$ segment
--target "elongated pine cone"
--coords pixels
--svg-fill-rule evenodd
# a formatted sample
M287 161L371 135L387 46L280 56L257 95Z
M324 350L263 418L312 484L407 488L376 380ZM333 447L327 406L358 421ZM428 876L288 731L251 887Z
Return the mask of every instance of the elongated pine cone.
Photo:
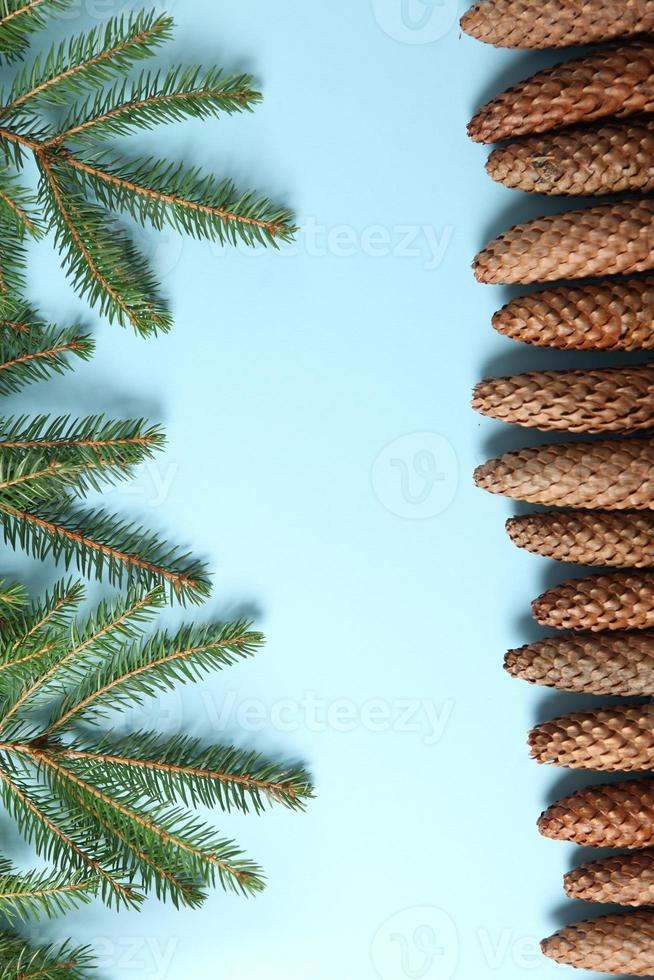
M619 629L646 629L654 626L654 573L622 572L588 577L568 581L547 591L533 602L532 606L535 618L540 625L556 629L588 630L592 632Z
M507 453L478 467L474 475L476 485L491 492L531 503L566 507L620 510L627 509L654 509L654 439L629 439L620 441L603 440L592 443L577 442L527 448Z
M569 195L584 196L632 192L647 192L654 189L654 123L650 121L634 122L603 124L592 127L559 131L510 143L495 150L488 159L486 169L492 178L510 188L553 195Z
M506 422L537 429L588 433L633 431L654 426L654 365L602 369L534 372L487 380L475 386L472 407L483 415Z
M587 44L654 31L654 0L556 0L540 0L536 16L532 0L480 0L463 15L460 26L470 36L499 47L543 49Z
M562 929L541 944L544 955L562 965L610 974L630 974L636 976L654 976L654 912L639 910L605 916L574 924Z
M654 277L644 277L623 282L610 280L601 284L555 287L521 296L511 301L493 316L493 326L501 334L511 339L536 346L572 350L654 350Z
M544 557L575 564L622 568L643 568L654 567L654 515L646 512L575 511L569 512L554 511L511 518L507 521L506 528L511 539L517 546Z
M648 696L654 694L654 631L617 631L597 634L582 633L561 635L547 638L508 652L505 658L505 670L514 677L535 684L567 692L600 696Z
M568 897L574 900L636 907L654 905L654 850L645 850L610 857L587 863L567 873L564 878L564 888Z
M650 705L619 705L565 715L543 723L533 728L529 734L529 744L532 758L541 764L551 764L567 768L612 772L627 772L648 771L654 768L654 708Z
M641 849L654 845L654 779L631 779L615 783L595 785L578 791L554 803L540 817L538 827L541 834L550 839L570 842L585 846L636 849Z
M570 60L541 71L498 95L479 110L468 125L469 136L476 142L489 143L614 116L623 117L652 111L654 107L654 43L639 41L617 47L599 50L585 57Z
M654 267L654 200L638 200L606 204L538 218L511 228L487 245L476 257L473 266L477 281L489 284L524 284L647 271Z

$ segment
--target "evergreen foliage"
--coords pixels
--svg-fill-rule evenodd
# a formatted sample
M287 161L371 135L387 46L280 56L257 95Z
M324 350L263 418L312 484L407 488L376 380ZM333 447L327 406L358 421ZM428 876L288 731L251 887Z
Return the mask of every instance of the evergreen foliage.
M219 69L177 66L162 72L141 67L172 36L173 20L162 14L143 11L110 19L107 23L60 43L14 68L12 81L0 89L0 150L5 164L0 173L0 231L7 231L0 257L0 315L9 315L24 284L24 239L52 230L64 265L76 289L108 317L145 335L169 329L172 320L153 274L121 226L116 214L125 213L160 230L165 224L192 236L227 243L274 245L293 237L292 213L253 191L239 191L231 179L218 179L184 163L170 163L153 157L132 159L116 151L111 139L167 123L251 110L261 99L249 74L228 75ZM30 34L67 5L65 0L0 0L0 53L7 61L24 57ZM36 194L20 180L26 152L34 155L40 176Z
M0 980L57 980L89 980L91 975L92 961L87 949L75 948L71 945L31 947L24 939L7 932L0 932Z
M264 881L260 868L246 857L234 841L219 835L192 812L198 806L259 813L270 803L301 810L312 794L310 777L301 766L286 766L234 746L208 745L182 735L166 738L153 732L112 733L110 726L114 714L142 705L145 699L255 655L264 640L245 620L145 634L145 628L166 599L161 588L145 592L133 590L114 602L105 601L82 623L74 617L84 591L78 582L61 582L38 604L29 607L19 586L7 586L0 595L3 627L0 633L0 796L24 838L65 877L29 874L23 877L0 865L0 908L18 917L33 912L50 914L98 893L109 907L138 906L149 890L180 905L197 907L213 885L249 895L262 889Z
M119 586L125 583L149 588L160 584L166 586L171 597L181 602L202 600L210 592L207 571L202 563L130 521L106 513L89 511L80 506L85 494L130 477L138 464L153 457L166 443L161 429L141 419L112 421L98 415L76 420L67 417L0 417L0 523L6 542L23 548L40 560L51 556L68 567L74 562L84 574L101 578ZM74 360L86 360L94 350L91 338L74 328L62 330L41 323L29 309L16 309L13 320L0 321L0 393L16 392L31 382L68 370Z

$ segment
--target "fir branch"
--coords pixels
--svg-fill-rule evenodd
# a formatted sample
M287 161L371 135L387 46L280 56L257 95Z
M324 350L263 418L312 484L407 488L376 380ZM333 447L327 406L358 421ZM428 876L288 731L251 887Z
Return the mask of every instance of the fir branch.
M159 584L167 589L170 597L183 605L187 602L198 603L204 600L210 592L210 583L205 565L159 539L156 535L118 517L100 512L78 512L71 503L61 499L49 504L40 504L38 510L15 507L5 502L0 493L0 523L3 527L5 540L14 548L18 545L40 560L51 557L68 568L74 563L82 573L90 577L105 577L112 585L151 588Z
M149 220L159 231L166 224L197 238L206 238L235 244L240 240L249 245L262 244L276 245L279 241L290 241L296 230L292 223L292 212L274 205L270 200L250 192L240 193L231 180L217 180L194 168L150 158L115 167L105 152L83 159L67 153L61 156L62 162L82 175L89 189L93 191L101 203L110 210L124 210L140 221Z
M33 153L41 174L37 211L27 209L14 194L0 192L0 213L17 228L41 234L43 214L75 288L110 319L146 335L170 329L171 318L150 268L115 220L114 212L125 212L160 229L166 224L198 238L208 238L219 242L275 245L291 239L295 232L291 211L254 192L239 192L232 181L205 175L196 168L153 159L122 163L104 153L81 157L76 150L105 139L188 118L202 118L252 109L261 99L249 74L224 75L218 68L174 67L166 71L144 71L133 81L128 78L129 67L152 54L170 35L172 22L165 17L143 12L132 16L112 19L103 31L100 27L57 46L19 72L0 112L0 147L9 171L22 168L26 151ZM6 285L0 279L0 294L12 295L21 284L22 261L4 270ZM67 110L57 122L43 111L53 107Z
M0 55L7 60L13 60L21 56L28 43L31 33L45 26L48 18L66 9L70 4L71 0L0 0Z
M204 673L228 666L255 654L263 644L263 635L251 630L249 623L243 620L232 623L207 626L203 628L183 627L173 636L163 633L158 633L141 645L130 645L117 652L110 662L102 663L96 670L85 670L78 685L70 690L44 732L48 735L67 726L74 720L96 723L109 712L140 705L145 697L151 697L187 681L195 681Z
M108 826L120 829L130 825L132 842L158 855L161 863L177 866L211 884L219 880L225 889L251 894L262 889L263 881L260 870L255 864L242 858L240 850L230 841L217 838L209 828L178 810L168 809L162 806L145 809L137 805L128 805L105 793L88 781L75 774L52 755L37 751L33 755L49 773L55 777L55 785L63 787L65 792L73 792L81 806L96 808ZM146 887L151 884L146 875Z
M36 872L18 873L7 860L0 858L0 914L10 921L17 919L23 921L30 917L46 917L51 918L63 914L91 901L96 895L98 888L98 879L85 873L70 873Z
M41 199L49 214L57 248L63 256L63 264L76 289L113 321L132 326L139 334L146 335L169 330L171 326L170 316L158 295L158 286L145 262L119 228L103 210L85 198L78 181L73 180L70 171L66 174L44 154L38 154L37 160L43 176L41 183Z
M38 763L30 749L17 746L1 746L0 751L0 790L6 807L16 822L19 831L29 843L33 844L38 854L66 870L71 869L85 871L97 877L103 900L109 905L135 907L142 901L142 897L128 882L126 870L117 860L113 850L107 848L106 842L93 839L94 823L82 808L72 807L53 793L52 785L44 788L40 783L40 777L28 771Z
M5 329L0 331L0 394L8 394L19 390L28 384L46 379L53 374L61 374L71 369L71 359L87 360L93 353L94 345L90 337L81 333L75 328L63 329L32 327L21 318L18 311L19 320L4 323Z
M166 739L150 732L136 732L120 738L108 734L95 743L80 731L80 723L93 722L103 712L140 703L142 697L250 656L261 646L262 637L242 621L202 628L182 627L173 637L161 632L144 641L142 633L149 617L162 600L161 593L101 603L82 626L69 621L70 610L80 597L70 583L62 583L51 596L22 614L3 643L7 665L29 660L26 673L8 682L2 675L0 723L0 787L5 804L22 834L44 858L64 871L72 869L95 880L105 903L134 905L150 890L180 906L200 905L210 884L249 895L263 888L262 872L233 841L221 836L186 809L200 805L259 812L270 802L301 810L312 795L311 779L303 767L283 765L234 747L205 745L182 735Z
M76 948L67 943L61 946L52 946L30 947L22 938L5 932L0 934L0 980L87 980L90 976L88 970L94 965L88 948Z
M17 303L17 297L23 293L25 286L26 252L22 236L16 232L15 217L10 214L7 207L1 207L0 212L0 317L13 316Z
M55 134L43 142L43 149L50 149L72 140L95 140L126 135L137 129L149 130L161 124L181 121L186 118L204 118L248 110L261 101L261 94L253 89L253 78L248 74L226 75L219 69L204 71L198 67L189 68L175 67L163 75L159 72L143 72L135 82L126 81L115 83L112 88L89 98L85 104L74 106Z
M260 813L267 804L279 803L291 809L303 809L312 794L310 777L302 766L282 766L255 753L230 746L204 746L199 740L180 735L167 739L153 732L139 731L120 739L108 735L97 744L86 743L83 749L62 748L60 754L70 768L83 775L88 774L94 783L107 787L128 786L135 795L156 802L181 802L187 805L217 806L228 813L233 807L245 813L251 808Z
M37 200L31 189L25 187L18 181L16 173L8 168L0 172L0 203L5 213L5 218L14 225L14 231L20 237L27 234L35 238L42 237L41 216L36 211Z
M6 701L0 719L0 731L4 731L13 719L51 697L54 683L55 691L68 681L79 682L84 670L78 667L77 662L83 653L89 651L94 655L111 660L121 649L121 640L133 640L139 636L140 627L150 619L155 609L162 606L165 598L159 588L143 595L131 590L125 598L113 603L105 600L79 631L74 625L72 632L72 647L56 659L54 663L45 662L39 670L39 661L29 680L13 703Z
M171 36L172 19L150 12L142 11L136 14L109 19L104 29L100 26L53 47L43 56L38 56L31 65L18 72L4 106L0 111L0 117L12 117L26 104L48 107L65 106L85 88L96 88L103 85L138 61L151 57L159 45Z
M119 454L123 464L131 466L152 457L156 449L162 448L165 442L162 430L143 419L131 420L108 420L102 415L72 420L70 416L51 417L42 415L34 417L25 416L0 418L0 455L13 451L19 453L30 451L40 451L79 462L104 463L115 458Z

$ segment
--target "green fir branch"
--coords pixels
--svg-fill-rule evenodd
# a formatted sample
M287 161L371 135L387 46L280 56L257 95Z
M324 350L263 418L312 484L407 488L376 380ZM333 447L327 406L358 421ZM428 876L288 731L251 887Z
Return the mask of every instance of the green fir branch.
M238 190L233 181L202 173L197 167L152 158L129 161L103 146L103 141L186 119L201 119L252 110L262 98L248 74L225 74L221 69L177 66L164 70L142 70L136 78L129 77L132 66L152 56L172 34L172 20L149 10L109 20L107 24L53 46L17 72L9 91L0 97L0 150L5 162L5 189L0 176L0 217L16 234L42 234L45 228L54 232L57 248L75 289L110 320L144 335L168 331L173 323L153 272L116 219L117 212L151 223L160 231L167 224L183 233L224 244L273 245L290 241L295 233L292 211L255 192ZM0 259L0 298L17 296L24 281L24 258L12 247L12 262ZM37 201L16 180L28 152L34 156L41 176Z
M172 20L152 12L142 11L136 14L110 19L104 27L100 26L52 47L44 56L38 55L31 64L19 70L0 111L0 118L13 118L27 104L32 112L35 107L65 107L85 89L101 87L139 61L151 57L158 47L171 36Z
M253 88L254 80L249 74L227 75L220 69L183 68L178 66L166 72L143 72L137 80L117 82L109 89L96 94L81 105L75 105L58 127L58 132L43 143L45 149L76 141L94 142L111 137L127 135L136 130L148 130L162 124L178 122L188 118L204 119L213 116L251 110L263 97Z
M90 337L79 332L77 328L58 329L33 325L26 321L22 310L13 310L14 320L0 325L0 394L8 394L18 391L30 383L45 380L53 374L61 374L71 369L73 360L88 360L94 351L94 344Z
M279 803L291 809L303 809L312 795L310 776L302 766L283 766L256 753L231 746L205 746L197 739L182 735L165 738L154 732L138 731L123 738L108 735L98 743L85 742L82 749L62 749L61 754L69 768L82 775L87 774L98 785L104 788L126 786L137 796L156 802L163 801L193 806L218 807L227 813L232 809L260 812L273 803Z
M7 859L0 858L0 913L9 921L19 920L24 921L30 918L53 918L73 910L91 901L98 892L98 879L85 873L65 874L49 871L18 873Z
M63 583L35 607L25 609L4 638L0 669L0 793L21 834L45 860L64 873L73 871L80 881L91 878L106 904L134 906L149 892L190 908L203 903L208 888L219 885L228 890L252 895L263 887L264 875L235 842L196 817L192 811L199 806L259 813L270 803L301 811L313 794L310 777L301 766L283 764L235 747L210 745L180 735L170 738L139 731L118 737L108 733L93 741L87 725L107 718L110 711L138 707L146 697L253 655L261 646L264 638L243 621L197 628L186 625L172 636L162 632L144 636L151 617L164 601L160 591L104 602L80 625L69 618L81 595L71 583ZM29 886L41 880L28 875Z
M37 160L43 176L41 183L41 200L50 218L50 226L65 269L78 292L99 308L102 314L124 326L131 325L139 334L146 335L169 331L173 322L160 297L158 287L146 263L112 217L84 196L82 184L71 171L50 160L44 155L38 155Z
M23 53L29 42L31 33L45 27L49 18L65 10L70 4L72 0L0 0L0 56L9 61L19 58Z
M68 943L58 946L45 946L33 947L20 937L10 933L0 933L0 980L89 980L91 975L89 971L93 968L93 960L88 948L75 947Z
M131 521L103 512L79 511L71 501L61 497L53 502L40 503L36 510L12 505L4 501L0 493L0 519L5 541L14 548L20 547L41 561L51 557L68 569L74 564L82 574L99 579L105 578L110 584L121 587L125 584L149 589L158 585L164 587L171 598L182 604L202 602L209 594L211 587L206 565Z
M173 637L166 633L157 633L143 644L126 645L109 661L102 663L95 669L83 669L80 683L70 690L46 729L48 734L68 726L74 721L99 723L109 712L141 704L143 699L173 689L179 684L198 680L203 674L232 665L239 660L254 656L264 643L262 634L252 631L250 624L244 620L231 623L196 627L183 627Z

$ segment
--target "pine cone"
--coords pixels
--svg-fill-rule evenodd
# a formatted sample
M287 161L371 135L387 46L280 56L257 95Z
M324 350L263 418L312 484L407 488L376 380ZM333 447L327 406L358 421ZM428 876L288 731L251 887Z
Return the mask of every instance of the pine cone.
M644 911L633 911L610 915L571 925L561 930L541 944L544 955L561 964L583 969L612 974L631 974L635 976L650 976L654 974L654 912Z
M654 779L631 779L616 783L597 785L580 790L556 802L541 815L538 825L541 834L550 839L570 842L585 846L636 849L651 847L654 843Z
M630 509L654 509L654 439L631 439L620 441L604 440L591 443L556 444L523 449L507 453L478 467L473 475L477 486L494 493L536 504L617 510Z
M532 372L519 375L486 380L475 387L472 404L474 409L483 415L509 423L545 430L571 431L575 433L614 432L644 429L654 426L654 366L643 365L631 367L587 370Z
M508 652L505 659L505 669L515 678L567 692L603 696L649 696L654 694L654 631L617 631L597 634L569 634L547 638Z
M547 591L533 602L532 606L535 618L540 625L556 629L569 629L597 631L621 629L646 629L654 626L654 573L624 572L593 576L568 581Z
M497 96L481 108L469 123L468 134L476 142L489 143L614 116L623 117L654 110L654 43L639 41L621 46L597 51L585 57L574 59L539 72Z
M486 169L492 178L510 188L555 195L589 196L627 192L646 192L654 189L654 123L650 121L603 124L590 128L572 129L514 142L497 149L490 155Z
M648 771L654 768L654 708L650 705L622 705L614 707L606 707L588 711L571 713L536 726L529 732L529 743L532 758L540 764L550 764L572 769L585 769L606 772L627 772Z
M564 878L564 888L568 897L575 900L636 907L641 906L654 905L654 850L645 850L611 857L587 863L569 872Z
M461 21L461 28L472 37L499 47L543 49L587 44L654 31L654 3L650 0L582 0L540 0L536 17L532 0L481 0L465 13Z
M646 512L614 512L590 511L562 512L554 511L512 518L507 521L507 531L513 543L535 554L561 561L584 565L623 568L654 568L654 515Z
M512 339L540 347L549 347L570 350L654 350L654 277L644 277L627 281L609 281L599 284L550 288L514 299L494 315L493 326L498 332Z
M473 266L478 281L489 284L523 284L645 271L654 267L654 200L619 202L542 217L514 227L498 237L476 256Z

